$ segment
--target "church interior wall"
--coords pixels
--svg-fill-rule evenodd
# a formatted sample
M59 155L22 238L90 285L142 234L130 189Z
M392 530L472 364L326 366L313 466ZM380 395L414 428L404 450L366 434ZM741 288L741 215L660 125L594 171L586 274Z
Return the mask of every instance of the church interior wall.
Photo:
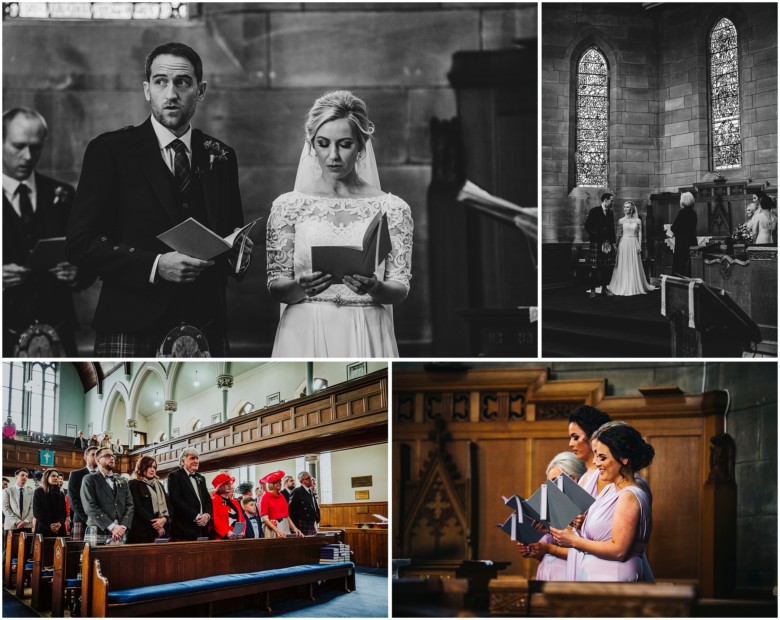
M388 447L386 443L347 450L331 452L332 503L351 503L388 501ZM372 487L352 487L351 478L357 476L372 476ZM355 495L355 490L369 490L369 496L368 500L356 500Z
M72 364L60 364L58 378L59 382L58 403L57 434L66 435L67 424L76 424L77 430L83 430L86 437L86 430L84 422L85 396L78 373Z
M661 191L675 192L681 186L711 179L709 160L709 133L707 49L706 43L711 29L722 16L731 19L737 29L740 54L740 71L742 167L723 172L727 179L751 178L755 181L768 181L774 186L777 182L777 4L742 3L722 6L715 5L703 10L701 5L684 5L662 8L660 15L660 53L661 77L659 100L661 105L660 122L663 133L661 137Z
M427 208L426 199L431 167L429 119L456 116L455 96L447 77L455 51L509 48L515 38L536 37L537 4L425 4L329 3L326 10L308 3L201 3L202 16L180 22L8 20L3 21L3 108L24 104L39 109L48 120L51 133L40 164L40 171L76 185L86 144L100 133L139 123L149 114L142 90L144 57L155 45L177 39L194 47L204 59L204 79L209 83L206 99L195 114L194 125L236 148L245 218L267 217L273 198L292 189L304 136L302 123L314 98L333 88L347 88L364 98L377 129L374 143L384 190L402 196L410 205L415 223L413 262L414 278L409 298L394 311L398 342L422 342L430 340ZM264 222L254 237L254 264L242 282L228 284L228 307L233 355L270 355L280 308L266 293ZM86 292L76 294L79 317L85 329L91 319L99 289L97 284Z
M617 194L618 201L635 200L643 218L651 194L666 191L676 192L681 187L715 178L710 169L706 40L710 29L720 16L734 19L740 39L742 168L724 171L726 178L745 178L777 185L777 8L775 4L754 4L712 5L703 10L701 4L676 4L647 9L638 4L546 4L542 16L542 219L543 241L581 241L586 238L582 228L588 210L598 204L602 188L575 188L574 167L575 74L578 57L591 43L597 46L607 57L610 81L609 188Z

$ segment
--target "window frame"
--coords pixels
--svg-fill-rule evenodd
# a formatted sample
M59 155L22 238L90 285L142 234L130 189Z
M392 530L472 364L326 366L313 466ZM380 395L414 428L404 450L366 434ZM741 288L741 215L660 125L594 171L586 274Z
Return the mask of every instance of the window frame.
M738 21L731 16L724 14L720 14L712 20L711 25L707 30L705 45L706 49L707 101L707 127L709 166L711 172L722 174L726 174L741 170L744 166L743 108L744 101L742 83L744 73L742 63L741 43L742 39L738 25ZM739 134L739 163L732 166L717 168L715 164L715 148L714 117L711 44L713 34L718 26L723 20L727 20L734 28L736 39L736 59L738 110L737 118Z
M572 151L573 155L571 163L573 167L572 173L573 183L573 188L582 187L609 187L610 167L610 124L612 103L611 98L611 67L608 54L596 41L592 41L573 57L574 78L573 83L574 88L573 121L573 129L571 133L574 144ZM580 66L584 58L590 51L595 51L604 63L606 76L606 129L604 154L606 162L606 169L604 183L595 185L579 183L579 170L577 158L579 150L579 101L580 95L579 88Z

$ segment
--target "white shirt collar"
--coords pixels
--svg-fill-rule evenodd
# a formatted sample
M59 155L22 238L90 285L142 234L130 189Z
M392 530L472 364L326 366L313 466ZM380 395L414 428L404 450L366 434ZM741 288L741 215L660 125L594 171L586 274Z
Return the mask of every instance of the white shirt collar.
M4 191L9 200L14 196L20 183L21 182L4 174L3 172L2 179L3 192ZM27 178L21 181L30 188L33 194L35 194L37 190L36 177L35 172Z
M192 127L190 123L186 132L180 137L178 137L158 122L153 115L150 118L155 133L161 150L169 146L174 140L178 139L184 143L189 154L191 151Z

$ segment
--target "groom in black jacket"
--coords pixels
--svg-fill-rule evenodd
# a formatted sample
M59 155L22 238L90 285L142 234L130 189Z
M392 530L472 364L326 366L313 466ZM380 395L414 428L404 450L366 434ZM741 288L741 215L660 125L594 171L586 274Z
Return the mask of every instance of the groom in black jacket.
M590 298L594 298L596 293L596 286L601 285L601 292L603 296L612 295L606 290L611 276L611 268L614 267L616 238L614 221L614 217L611 207L613 200L613 193L606 192L601 195L601 205L590 210L584 226L590 240L589 257L591 268L588 279L590 292ZM609 242L609 252L605 252L605 242Z
M206 93L206 82L202 80L202 60L192 48L180 43L167 43L152 50L146 60L144 94L151 107L151 116L139 126L131 126L96 137L87 147L67 237L67 255L74 264L96 271L104 282L91 326L97 331L94 355L114 358L155 356L167 332L186 323L204 334L212 356L228 356L226 313L226 275L234 275L236 270L225 255L206 262L174 251L156 237L191 216L222 237L244 225L235 152L230 147L192 127L190 121ZM239 272L249 265L246 259Z

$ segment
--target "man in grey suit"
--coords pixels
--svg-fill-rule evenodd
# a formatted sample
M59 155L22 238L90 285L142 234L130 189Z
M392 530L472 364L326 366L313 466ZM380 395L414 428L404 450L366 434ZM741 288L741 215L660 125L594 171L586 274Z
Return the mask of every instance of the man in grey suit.
M3 530L30 530L33 516L32 511L32 500L34 489L26 486L29 476L29 471L23 468L15 471L15 484L9 485L2 493L2 509L4 517Z
M87 527L94 526L98 529L97 533L99 537L110 537L115 541L123 541L127 531L132 523L134 512L134 505L127 480L113 473L115 455L110 447L99 449L96 453L98 471L94 474L86 476L83 480L81 490L81 500L87 516Z
M70 506L72 519L71 536L73 540L78 541L83 540L87 521L87 515L81 500L81 490L83 481L85 477L97 471L97 463L95 458L95 454L97 447L91 446L84 449L84 459L86 463L85 467L74 471L69 475L67 492Z

